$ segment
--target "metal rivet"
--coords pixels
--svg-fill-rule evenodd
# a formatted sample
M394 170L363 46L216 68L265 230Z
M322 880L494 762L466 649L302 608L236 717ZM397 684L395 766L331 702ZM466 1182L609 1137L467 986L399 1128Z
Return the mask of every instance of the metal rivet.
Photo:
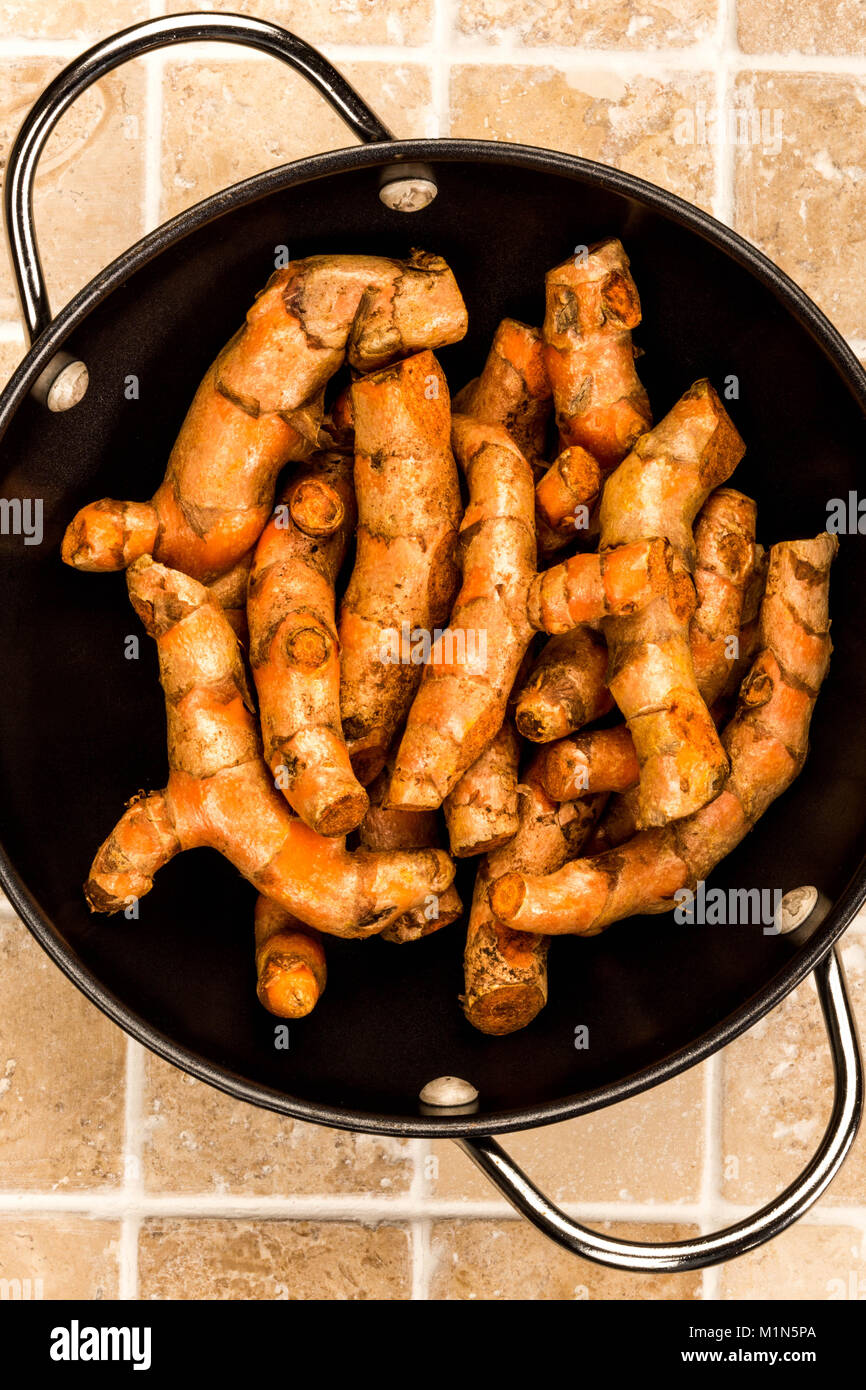
M420 1099L423 1104L438 1107L460 1107L473 1104L478 1098L478 1091L472 1084L460 1078L451 1076L442 1076L428 1082L420 1092Z
M818 901L819 893L816 887L808 885L790 891L783 896L775 918L775 923L780 934L789 933L804 923L812 913Z
M382 187L379 191L380 200L391 210L407 213L423 210L435 199L438 190L434 182L423 179L402 179L390 182Z
M71 409L82 400L88 389L89 375L86 364L63 351L54 356L33 385L32 395L54 413L62 413Z
M386 166L381 172L379 179L379 198L391 210L407 213L417 212L428 206L437 195L437 185L432 166L421 162L403 162Z

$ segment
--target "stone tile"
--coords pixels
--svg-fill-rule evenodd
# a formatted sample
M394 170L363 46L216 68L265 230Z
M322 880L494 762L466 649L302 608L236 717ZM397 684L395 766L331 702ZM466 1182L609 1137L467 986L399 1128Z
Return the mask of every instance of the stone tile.
M164 218L243 178L298 158L355 144L355 137L301 77L286 72L280 65L262 60L201 63L170 62L165 74L162 169ZM394 65L360 62L345 64L343 71L385 123L401 137L415 137L433 132L429 72L424 66L410 63ZM244 138L237 138L241 122Z
M689 1300L701 1297L701 1273L678 1275L640 1275L608 1269L576 1257L544 1237L526 1221L440 1221L433 1226L432 1249L435 1262L430 1297L435 1300L619 1300ZM694 1235L694 1228L670 1225L605 1223L597 1228L621 1237L660 1242Z
M142 1224L139 1246L140 1297L144 1299L201 1300L405 1300L411 1293L410 1236L407 1228L388 1224L372 1228L353 1223L227 1220L149 1219Z
M743 73L736 82L735 103L765 114L766 122L781 120L782 142L743 143L736 149L736 228L756 243L813 297L844 334L866 337L866 282L863 275L863 227L866 216L866 183L863 178L863 151L866 140L866 82L855 77L820 74Z
M51 1191L73 1191L118 1185L122 1176L122 1141L126 1044L123 1033L107 1020L63 975L35 943L22 924L7 911L0 915L0 1188Z
M0 341L0 391L5 386L24 355L25 349L23 335L18 341ZM0 892L0 911L7 907L5 896Z
M788 53L794 51L811 54L854 54L866 52L866 10L860 0L835 0L830 6L822 0L798 0L794 3L767 4L765 0L737 0L737 36L741 49L748 53Z
M619 74L611 68L591 73L564 73L551 67L529 68L516 66L466 65L451 69L451 135L534 144L581 155L635 173L709 209L714 188L714 155L712 146L692 140L695 109L712 106L714 99L713 79L707 74L672 74L666 79Z
M91 88L60 120L43 153L36 182L35 221L53 307L58 310L82 286L141 235L144 168L143 74L137 66L127 67ZM0 60L0 147L4 160L14 137L32 103L62 65L57 60L35 57ZM5 254L0 260L0 319L17 319L18 307L11 270Z
M366 1193L381 1197L406 1192L411 1182L413 1168L408 1142L383 1136L366 1135L305 1124L235 1100L148 1054L145 1086L143 1168L147 1189L164 1192L219 1192L267 1195Z
M56 39L84 37L101 38L147 18L149 11L147 0L53 0L49 3L36 3L32 0L3 0L0 4L0 32L5 38Z
M781 1191L801 1171L818 1146L831 1110L832 1074L830 1055L814 983L808 979L768 1016L724 1051L723 1153L724 1196L753 1206ZM842 958L862 1038L866 1035L866 928L859 924L851 927L842 942ZM863 1129L822 1203L832 1205L866 1202L866 1133Z
M64 1213L54 1213L50 1215L0 1214L0 1277L4 1290L2 1297L55 1300L105 1300L118 1298L118 1252L120 1237L120 1223Z
M661 46L686 47L707 38L713 31L717 15L717 0L603 0L509 0L459 0L457 15L457 32L500 42L509 39L527 45L591 46L648 49Z
M504 1136L502 1143L537 1185L557 1202L582 1201L691 1202L699 1197L703 1151L703 1068L694 1069L632 1100L556 1125ZM434 1163L430 1163L432 1192L438 1197L472 1200L494 1197L494 1189L453 1142L439 1140L434 1147Z
M801 1222L768 1244L724 1266L721 1272L720 1297L725 1300L751 1300L790 1301L808 1300L831 1301L866 1301L866 1250L863 1233L853 1228L808 1225Z
M310 43L415 45L427 41L432 33L433 0L222 0L218 3L203 3L199 0L180 0L166 5L166 13L174 13L194 10L215 11L225 10L251 15L284 26Z

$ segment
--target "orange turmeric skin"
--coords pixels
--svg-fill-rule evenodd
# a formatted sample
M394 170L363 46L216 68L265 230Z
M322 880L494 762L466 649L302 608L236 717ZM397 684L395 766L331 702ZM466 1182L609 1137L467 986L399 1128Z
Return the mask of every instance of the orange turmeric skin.
M600 495L602 480L601 470L593 456L580 446L570 446L561 452L536 484L536 503L539 516L556 533L564 539L574 539L581 529L577 524L580 508L584 508L588 518Z
M321 256L295 262L276 272L250 309L244 326L224 348L201 383L171 453L165 477L150 503L127 503L104 499L79 510L63 537L63 561L79 569L101 572L124 568L145 553L208 584L226 572L256 543L271 510L278 473L289 460L306 460L319 444L324 386L346 357L361 371L378 362L386 339L393 357L423 347L455 342L466 333L466 310L449 268L438 258L416 251L406 263L375 256ZM371 285L393 291L387 310L368 295Z
M447 382L432 352L423 352L353 383L352 406L355 424L355 480L359 517L355 564L340 610L342 726L357 777L366 785L380 772L395 732L404 719L422 674L422 664L413 658L403 632L431 632L446 622L458 583L455 550L460 513L459 483L450 440L450 409Z
M517 831L511 839L482 858L475 884L464 953L464 1013L471 1025L488 1035L503 1036L528 1025L546 1004L548 992L547 937L515 930L495 919L488 898L489 885L508 872L552 873L579 851L605 798L587 799L576 808L556 805L546 794L538 776L539 759L535 758L521 777Z
M603 626L610 653L609 686L633 736L640 767L639 824L646 828L688 815L717 796L727 772L727 759L697 684L689 646L689 628L694 608L694 591L687 572L695 567L692 522L711 491L727 479L744 452L744 445L709 381L695 383L660 423L639 439L634 449L607 480L600 507L601 549L633 544L638 538L665 537L673 548L683 587L632 615L611 617Z
M367 796L353 772L340 725L340 667L335 620L335 582L353 529L355 513L350 461L337 454L321 455L292 483L258 542L250 579L248 603L250 660L258 696L265 761L290 805L309 826L323 835L344 835L359 826L368 806Z
M517 693L515 704L515 721L520 734L534 742L547 743L559 739L608 713L614 704L605 682L608 658L606 645L600 635L590 627L581 625L566 633L551 637L543 649L529 676Z
M552 410L551 387L545 364L544 344L540 330L506 317L498 326L487 360L480 376L455 396L453 412L466 415L484 424L499 425L508 431L520 451L533 469L545 469L544 457L547 426Z
M436 812L425 811L415 812L389 808L384 805L389 777L387 770L383 770L369 788L370 807L359 829L359 843L367 849L380 851L421 849L438 846L441 842ZM448 925L461 916L464 907L453 882L442 894L405 913L381 933L383 939L396 944L418 940Z
M257 993L260 1001L267 1010L279 1018L302 1019L312 1011L325 988L327 974L324 950L317 932L299 921L273 900L259 894L254 911Z
M672 557L664 540L624 548L608 557L580 556L535 577L534 491L530 468L506 431L456 414L452 422L452 439L469 484L469 501L460 529L462 582L447 631L434 647L409 714L395 762L388 803L410 809L437 808L502 726L508 698L535 629L561 632L613 612L632 612L678 579L671 574Z
M85 892L93 911L116 912L148 892L158 869L178 852L206 845L219 851L260 891L307 925L338 936L361 937L378 933L429 895L443 893L454 876L449 856L438 850L386 853L347 852L341 839L322 837L294 816L274 785L264 762L237 641L222 611L210 600L207 590L194 580L142 557L127 572L132 605L157 643L167 714L170 780L164 790L135 798L95 857Z
M478 855L496 848L510 840L518 828L518 768L520 744L510 719L506 718L500 730L475 762L463 775L443 802L451 853L458 858Z
M753 564L756 515L755 502L730 488L718 488L707 500L698 516L695 528L696 562L695 579L697 607L691 624L689 642L698 688L710 708L725 689L735 654L731 639L737 639L741 625L745 588Z
M626 791L638 781L639 769L633 741L626 725L620 725L609 729L584 731L550 744L542 752L539 765L539 777L546 792L555 802L566 802L593 793Z
M640 832L620 847L592 859L574 861L546 878L527 873L504 874L491 888L492 911L514 929L555 934L595 935L613 922L633 914L669 911L676 891L695 887L744 837L767 808L795 780L807 756L810 719L832 650L829 633L828 602L830 568L838 546L836 538L824 533L812 540L781 543L771 548L767 586L760 619L762 647L741 690L737 709L723 736L732 769L720 795L693 815L662 828Z
M618 465L652 421L648 398L635 370L631 332L641 321L640 301L624 249L617 239L609 239L590 247L587 256L575 256L548 272L546 279L545 360L552 387L562 448L576 445L588 450L605 474Z

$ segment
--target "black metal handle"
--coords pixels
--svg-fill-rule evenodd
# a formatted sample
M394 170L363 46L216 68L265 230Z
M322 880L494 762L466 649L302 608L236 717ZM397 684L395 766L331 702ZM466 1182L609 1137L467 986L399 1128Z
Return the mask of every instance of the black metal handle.
M60 116L88 87L124 62L165 46L198 41L225 41L255 48L276 56L310 81L363 143L390 141L394 137L355 90L315 48L275 24L240 14L182 14L149 20L129 28L91 47L62 71L42 93L24 121L10 153L4 188L4 219L25 328L32 343L51 321L51 312L33 223L33 186L39 158L50 133Z
M834 1104L820 1147L802 1174L775 1199L749 1217L718 1233L660 1245L620 1240L580 1226L557 1207L534 1185L493 1138L455 1140L458 1144L521 1214L559 1245L591 1261L620 1269L651 1272L679 1272L698 1269L735 1258L773 1238L800 1217L818 1198L836 1174L856 1136L863 1107L863 1074L855 1024L842 970L836 951L832 949L815 969L814 976L829 1037L834 1067Z

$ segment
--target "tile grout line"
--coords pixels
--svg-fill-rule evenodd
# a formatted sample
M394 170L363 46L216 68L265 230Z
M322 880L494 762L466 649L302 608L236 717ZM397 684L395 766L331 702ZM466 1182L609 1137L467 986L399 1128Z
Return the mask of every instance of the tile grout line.
M451 125L450 104L451 55L454 30L452 0L434 0L432 44L432 100L437 137L442 138L450 134Z
M701 1234L710 1234L719 1226L719 1214L722 1202L723 1069L722 1054L716 1053L706 1060L704 1083L704 1159L701 1186ZM720 1270L717 1265L702 1270L702 1300L707 1301L719 1301Z
M412 1284L410 1297L412 1301L427 1301L429 1294L430 1221L420 1214L411 1219ZM413 1175L409 1190L409 1199L422 1213L429 1193L426 1166L430 1150L430 1141L422 1138L415 1138L409 1141L413 1167Z
M683 48L632 49L553 46L522 47L505 44L488 44L463 37L454 39L450 45L450 62L478 66L548 67L578 72L593 72L614 69L629 76L661 74L674 71L715 71L718 58L715 42ZM746 71L866 77L866 55L816 55L804 53L743 53L738 49L728 58L734 71ZM330 43L325 41L315 45L334 62L375 62L425 65L436 61L438 52L435 42L419 45ZM96 32L78 39L0 39L0 59L75 58L101 36ZM221 46L218 61L273 62L273 58L242 46ZM184 45L184 53L191 61L214 58L214 44L192 43Z
M138 1296L138 1248L141 1219L141 1206L144 1195L142 1175L142 1113L144 1082L144 1048L132 1038L127 1038L125 1083L124 1132L123 1156L124 1170L121 1197L123 1204L119 1258L119 1283L118 1298L123 1301L136 1300Z
M717 39L718 55L715 67L716 114L714 214L723 223L732 227L734 219L734 178L735 156L734 142L729 139L726 111L732 96L732 72L739 53L736 36L736 0L719 0Z

